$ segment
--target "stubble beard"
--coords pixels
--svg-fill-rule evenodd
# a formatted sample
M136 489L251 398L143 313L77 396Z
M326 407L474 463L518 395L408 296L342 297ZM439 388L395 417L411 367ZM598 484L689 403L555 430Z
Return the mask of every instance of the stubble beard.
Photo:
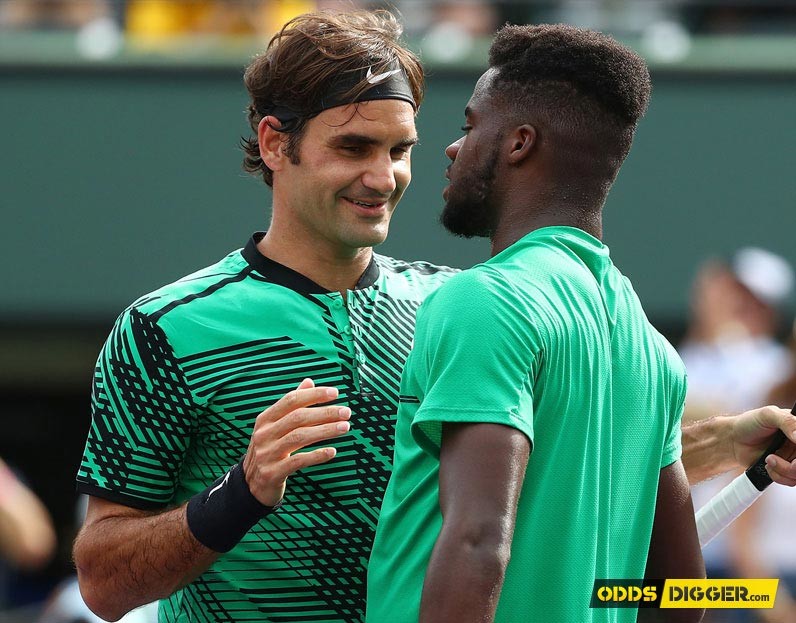
M440 216L440 222L450 233L464 238L483 237L491 237L494 233L496 225L496 209L492 204L492 197L493 185L496 171L497 149L484 162L484 164L459 181L457 187L462 190L457 193L452 183L449 188L447 200Z

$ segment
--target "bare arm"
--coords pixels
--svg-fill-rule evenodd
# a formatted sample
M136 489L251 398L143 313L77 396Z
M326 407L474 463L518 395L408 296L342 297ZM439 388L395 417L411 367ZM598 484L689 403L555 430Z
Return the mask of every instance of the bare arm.
M85 523L75 543L74 552L81 592L88 606L103 619L116 620L135 607L167 596L189 583L209 567L219 554L201 544L191 533L186 520L186 505L156 515L92 497ZM335 456L334 448L321 448L308 452L296 452L308 445L345 434L348 430L349 409L337 406L310 407L336 398L337 389L315 386L307 379L295 390L289 393L257 417L244 463L245 477L250 490L260 503L271 507L282 498L288 477L301 468L325 462Z
M7 559L14 565L26 569L32 569L40 567L46 563L54 553L56 542L55 533L50 515L38 497L20 481L1 459L0 462L0 557Z
M420 609L420 623L460 623L493 621L510 555L518 500L530 451L530 444L526 436L513 428L494 424L444 424L440 462L440 506L443 517L443 525L427 569Z
M82 595L89 608L104 619L115 621L135 607L168 596L191 581L209 567L219 554L201 545L189 531L185 517L185 505L156 515L97 498L90 498L86 520L74 546L74 556Z
M645 575L646 579L687 578L705 578L705 570L695 524L694 512L688 483L682 463L678 461L660 470L655 515ZM697 623L702 620L704 609L679 609L662 611L642 608L639 612L638 623L664 622L671 623Z
M783 430L789 440L775 456L768 457L767 468L775 482L789 486L796 486L796 417L785 409L769 406L732 416L719 416L695 422L682 428L682 461L691 484L697 483L733 469L744 469L754 462L766 447L777 429Z

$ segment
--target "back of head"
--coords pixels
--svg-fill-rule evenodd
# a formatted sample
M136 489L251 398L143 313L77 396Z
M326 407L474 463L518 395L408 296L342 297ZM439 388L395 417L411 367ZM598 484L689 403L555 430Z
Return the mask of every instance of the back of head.
M637 123L646 111L651 90L650 77L646 64L636 53L606 35L566 25L505 26L497 33L489 52L490 67L497 70L492 87L503 95L515 113L526 123L541 122L553 136L555 147L573 178L589 174L607 191L629 150Z
M266 116L273 115L282 122L281 131L289 134L286 149L291 158L296 151L307 121L329 106L357 102L374 84L373 78L399 69L404 73L416 109L423 99L424 82L422 66L416 56L399 42L403 28L393 15L386 11L353 11L344 13L320 12L301 15L288 22L271 40L265 52L255 58L246 70L244 81L250 96L248 119L255 136L243 141L245 153L244 168L251 173L261 172L266 183L272 186L272 173L260 158L256 133L259 122Z

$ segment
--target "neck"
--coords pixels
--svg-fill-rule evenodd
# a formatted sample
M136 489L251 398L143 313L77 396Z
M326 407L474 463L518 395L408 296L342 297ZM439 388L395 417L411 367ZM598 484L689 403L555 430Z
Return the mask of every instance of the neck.
M267 257L303 275L329 291L337 291L345 296L347 290L353 289L371 261L372 249L368 247L345 251L337 250L316 240L309 240L305 237L296 235L294 231L286 231L280 228L274 228L272 222L272 226L257 246L258 251Z
M502 215L498 222L496 229L491 239L491 253L493 257L510 246L532 231L549 226L568 226L580 229L600 240L602 239L602 227L601 212L582 212L575 210L552 210L541 212L529 210L515 210L508 214Z

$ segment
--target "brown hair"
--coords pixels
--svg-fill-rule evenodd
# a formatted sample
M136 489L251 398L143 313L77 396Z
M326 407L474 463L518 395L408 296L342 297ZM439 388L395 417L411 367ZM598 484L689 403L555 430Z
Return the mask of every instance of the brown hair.
M297 115L297 119L279 130L288 134L286 152L293 163L298 163L297 150L307 122L323 108L322 101L337 77L344 72L360 71L368 66L387 67L397 63L407 76L416 106L422 102L424 85L423 69L418 58L399 42L403 26L386 10L338 13L324 12L304 14L289 21L271 40L263 53L254 58L245 71L244 82L250 96L247 115L254 136L242 140L245 171L261 174L266 184L272 186L273 173L261 160L257 135L258 123L275 108L288 109ZM351 102L371 86L364 77L349 93Z

